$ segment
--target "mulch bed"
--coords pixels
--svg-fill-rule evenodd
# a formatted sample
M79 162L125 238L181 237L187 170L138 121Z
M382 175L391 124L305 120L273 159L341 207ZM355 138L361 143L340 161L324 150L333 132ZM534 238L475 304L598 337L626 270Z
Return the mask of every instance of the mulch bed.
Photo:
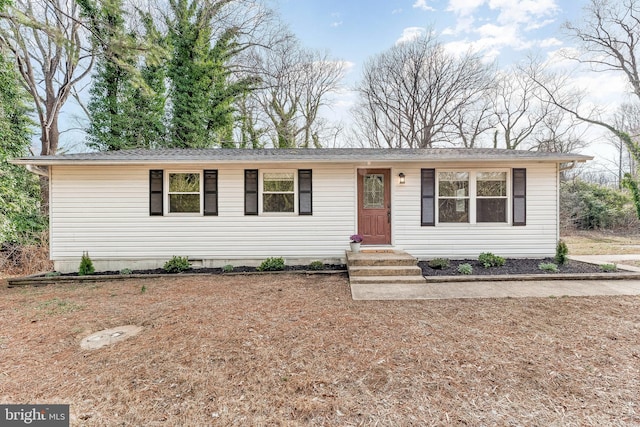
M257 267L243 266L234 266L232 271L228 272L224 272L222 268L194 268L184 271L184 273L193 274L199 274L216 275L223 274L246 273L253 273L260 272ZM324 264L322 268L317 270L313 270L307 265L287 265L282 272L332 271L346 271L346 266L341 264ZM181 273L169 273L160 267L156 269L138 270L133 270L126 274L140 275L179 274ZM98 276L115 275L125 274L118 271L103 271L101 272L96 272L92 275ZM77 272L61 274L62 277L69 277L78 276ZM269 271L269 273L273 273L273 271Z
M485 268L476 260L450 260L449 268L441 269L430 268L427 261L422 261L417 264L422 268L423 276L465 276L458 272L458 266L467 263L471 265L473 269L473 275L522 275L539 274L543 275L566 274L581 274L604 273L601 267L597 265L570 260L563 265L558 265L558 272L556 273L541 270L538 266L542 263L555 263L554 258L547 258L543 259L506 259L505 266Z
M543 259L506 259L505 266L485 268L476 260L450 260L450 266L445 269L436 269L429 267L427 261L418 262L424 276L464 276L458 272L458 266L467 263L473 267L473 275L519 275L542 274L588 274L605 272L597 265L570 260L566 264L558 266L558 273L550 273L539 268L539 263L556 263L552 257ZM229 274L229 272L224 272L222 268L192 268L184 273L195 274L205 274L210 275ZM142 270L132 270L130 274L138 275L153 274L169 274L162 268ZM322 268L314 271L346 271L346 264L324 264ZM306 272L311 271L308 265L286 265L283 272ZM234 266L232 273L254 273L259 272L258 267L240 266ZM124 274L118 271L94 272L95 276L117 275ZM60 274L63 277L79 276L77 272Z

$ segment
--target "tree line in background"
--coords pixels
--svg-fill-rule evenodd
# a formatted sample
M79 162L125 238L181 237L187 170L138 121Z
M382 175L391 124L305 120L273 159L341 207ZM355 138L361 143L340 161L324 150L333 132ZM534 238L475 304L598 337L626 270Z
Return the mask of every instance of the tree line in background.
M636 47L640 33L640 7L635 0L591 0L581 21L564 25L566 34L578 44L571 59L596 71L614 71L626 77L636 97L613 114L583 105L584 94L573 89L566 74L553 73L550 64L533 59L503 71L484 61L477 52L448 52L432 31L412 41L397 44L368 59L355 89L358 99L352 113L355 126L349 130L326 119L322 114L340 90L348 65L324 52L304 47L271 10L258 0L172 0L141 5L117 0L0 0L0 51L12 92L2 93L3 121L38 119L42 156L59 152L59 113L71 97L77 101L88 118L86 146L98 150L187 147L256 148L332 147L339 138L350 145L392 148L421 148L447 146L576 151L584 146L585 125L599 126L610 132L619 152L618 179L631 191L640 215L640 200L637 184L640 84ZM9 167L6 158L28 153L30 125L24 125L24 134L2 138L2 179L20 179L22 169ZM33 196L33 179L24 176L25 196ZM42 200L48 200L46 178L41 179ZM26 108L9 113L20 104Z

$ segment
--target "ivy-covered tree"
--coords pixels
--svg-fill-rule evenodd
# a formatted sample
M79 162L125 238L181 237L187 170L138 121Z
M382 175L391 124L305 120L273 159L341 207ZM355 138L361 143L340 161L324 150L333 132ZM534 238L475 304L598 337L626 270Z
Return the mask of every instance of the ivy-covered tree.
M194 147L199 148L216 146L233 147L232 134L234 119L234 101L245 94L252 84L252 79L233 79L229 62L238 52L240 48L237 43L238 31L236 27L226 28L218 34L214 34L213 18L233 0L208 0L203 2L184 0L171 0L169 3L172 15L166 19L166 24L169 29L169 41L172 57L168 64L167 75L171 85L169 92L171 101L170 124L170 145L174 147Z
M98 55L98 60L90 93L88 108L90 118L88 146L101 150L115 150L135 148L151 148L164 145L166 134L164 123L164 71L163 64L148 58L143 55L152 50L162 49L162 38L155 29L152 19L148 16L142 16L145 31L144 35L149 42L142 41L140 36L125 29L125 14L122 0L104 0L99 3L92 0L78 0L83 9L87 24L91 30Z
M30 146L34 123L28 117L27 96L20 84L12 62L5 57L4 53L0 51L0 244L6 242L25 243L37 237L40 231L46 228L46 218L40 214L40 192L37 178L22 166L13 165L8 162L12 158L28 155L28 147Z

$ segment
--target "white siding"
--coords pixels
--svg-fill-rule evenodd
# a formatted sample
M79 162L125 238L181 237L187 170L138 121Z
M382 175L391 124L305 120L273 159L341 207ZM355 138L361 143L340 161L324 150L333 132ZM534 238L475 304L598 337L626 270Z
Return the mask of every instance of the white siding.
M180 170L218 169L219 216L149 216L149 169L170 169L170 167L142 166L55 166L51 168L51 256L60 271L76 271L82 252L87 251L98 269L112 269L160 266L174 255L187 256L191 259L204 260L204 265L255 264L268 257L281 256L291 262L298 260L320 260L337 261L344 258L344 252L348 247L348 236L357 230L356 197L356 168L360 165L300 164L292 168L313 169L313 216L244 216L244 169L292 169L291 165L258 164L242 165L199 164L188 166L180 165ZM527 167L527 226L516 227L506 224L453 224L424 227L420 225L420 169L432 167L470 170L483 165L438 165L418 164L374 165L392 168L392 244L420 258L444 257L455 258L477 257L480 252L488 251L507 257L545 256L554 255L557 236L557 169L554 163L501 165L505 168ZM397 178L399 172L405 172L406 184L400 185Z
M401 171L407 176L405 185L395 185L394 200L394 221L393 236L394 244L421 259L428 259L436 257L446 257L454 259L475 258L482 252L491 252L497 255L508 257L544 257L554 255L558 236L557 203L557 165L550 163L534 163L536 164L482 165L437 165L436 169L481 170L508 168L527 168L527 188L526 199L527 213L527 226L513 226L509 224L438 224L434 226L420 226L420 168L435 167L431 165L419 165L403 166L397 169L395 175ZM511 200L509 200L509 212L511 209Z

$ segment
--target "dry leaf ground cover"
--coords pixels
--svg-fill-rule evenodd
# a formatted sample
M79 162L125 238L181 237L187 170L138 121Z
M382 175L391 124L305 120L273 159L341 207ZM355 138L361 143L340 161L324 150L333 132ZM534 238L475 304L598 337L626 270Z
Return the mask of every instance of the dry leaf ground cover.
M640 425L640 297L547 298L377 302L352 301L345 275L276 274L243 276L180 277L21 288L0 287L0 403L70 403L73 425L101 426L316 425L330 426L371 425L479 425L575 426ZM78 342L90 333L129 323L145 327L139 335L100 350L82 350Z
M588 255L611 254L636 254L640 253L640 234L628 233L616 233L604 231L584 231L572 230L562 232L562 238L568 245L570 255Z

